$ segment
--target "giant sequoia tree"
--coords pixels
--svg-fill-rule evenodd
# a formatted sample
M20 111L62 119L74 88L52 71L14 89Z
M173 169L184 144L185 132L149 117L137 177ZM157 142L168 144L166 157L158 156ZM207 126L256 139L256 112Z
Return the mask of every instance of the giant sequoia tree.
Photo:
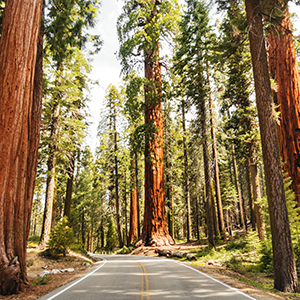
M259 0L246 0L247 23L249 28L249 37L255 85L256 98L260 129L267 190L269 209L271 224L273 255L274 279L274 287L279 290L287 292L295 292L298 287L298 281L292 245L286 204L281 166L279 149L274 112L274 108L269 73L266 50L264 45L264 34L261 8Z
M162 64L159 52L161 38L167 36L173 29L176 16L176 9L178 5L176 0L167 0L161 1L155 0L137 1L127 0L124 5L123 12L118 21L118 27L119 37L121 45L120 50L120 56L124 72L128 72L139 61L143 61L144 65L145 79L144 83L145 105L145 206L143 230L139 244L152 245L167 245L175 243L168 233L165 210L164 191L163 146L162 85L161 65Z
M271 77L275 80L276 86L273 90L273 94L276 107L280 113L279 119L278 134L282 161L285 162L284 169L292 179L291 187L295 193L298 204L300 207L300 117L300 79L294 44L293 40L291 24L288 9L285 10L284 4L279 1L277 11L284 11L283 18L278 24L273 24L271 31L267 38L269 44L268 53Z
M0 45L0 152L0 193L0 294L10 294L20 291L23 285L27 284L26 263L26 253L34 184L36 171L37 151L37 141L40 117L37 112L41 106L41 97L33 98L33 92L38 41L42 8L42 0L29 0L19 1L11 0L6 2ZM40 103L33 103L36 99Z

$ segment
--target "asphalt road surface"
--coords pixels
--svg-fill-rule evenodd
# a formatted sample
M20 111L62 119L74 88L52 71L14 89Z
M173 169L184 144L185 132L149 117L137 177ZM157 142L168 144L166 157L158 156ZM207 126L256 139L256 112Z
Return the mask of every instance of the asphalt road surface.
M96 255L104 260L101 263L86 275L38 299L41 300L50 300L54 299L59 300L118 300L151 300L178 299L201 299L220 300L224 299L233 300L237 300L256 299L213 278L193 268L170 259L136 256L116 255L112 256L106 255Z

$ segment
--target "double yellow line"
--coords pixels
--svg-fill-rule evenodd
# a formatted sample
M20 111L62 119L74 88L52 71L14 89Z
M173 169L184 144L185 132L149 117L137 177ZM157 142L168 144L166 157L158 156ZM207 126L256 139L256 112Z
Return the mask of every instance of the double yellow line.
M141 279L141 300L143 300L144 294L144 279L145 277L146 291L147 300L150 300L149 288L148 279L147 273L145 268L143 264L137 261L136 261L140 268L142 276Z

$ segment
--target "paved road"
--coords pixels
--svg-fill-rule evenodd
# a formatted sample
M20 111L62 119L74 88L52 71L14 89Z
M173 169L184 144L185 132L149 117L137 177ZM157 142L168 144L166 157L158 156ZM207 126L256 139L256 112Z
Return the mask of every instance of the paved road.
M40 298L40 300L50 300L54 299L59 300L118 300L148 300L183 299L238 300L255 299L193 268L169 259L165 259L149 257L117 255L115 256L97 255L103 259L102 263L96 267L89 273L83 277L48 294Z

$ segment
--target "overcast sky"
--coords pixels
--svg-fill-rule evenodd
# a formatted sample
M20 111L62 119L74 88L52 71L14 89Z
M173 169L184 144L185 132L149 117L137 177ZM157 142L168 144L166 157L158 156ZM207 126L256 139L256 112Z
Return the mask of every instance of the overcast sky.
M100 114L102 102L105 96L105 92L109 84L112 84L118 87L121 83L120 73L121 69L120 64L115 53L119 50L119 45L116 27L117 19L121 12L123 4L123 0L102 0L102 8L101 6L97 25L93 31L93 34L99 34L104 42L103 46L100 52L94 56L93 66L91 76L92 80L99 82L99 85L94 86L91 91L91 95L90 110L91 116L90 120L92 123L89 130L89 134L88 143L94 152L97 143L97 139L96 135L97 131L97 127L100 119ZM290 12L296 12L297 16L293 20L294 25L297 29L297 35L300 35L300 6L297 6L292 3L290 8ZM183 2L182 0L178 2Z

